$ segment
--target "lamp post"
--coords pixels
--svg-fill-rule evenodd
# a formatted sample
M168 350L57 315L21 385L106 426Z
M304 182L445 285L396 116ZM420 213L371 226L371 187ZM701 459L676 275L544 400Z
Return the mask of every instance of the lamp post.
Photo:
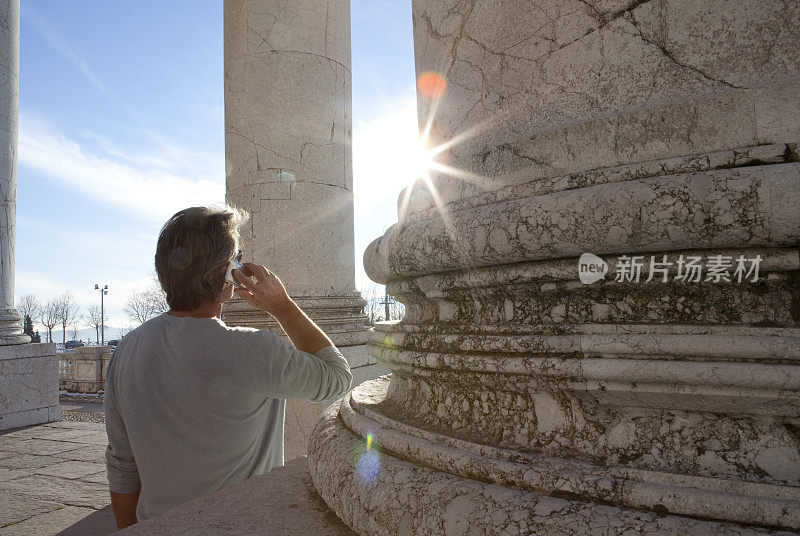
M385 320L388 321L390 320L390 306L394 304L395 300L393 296L388 295L388 289L385 289L385 294L384 301L378 303L385 305Z
M105 285L101 288L99 284L95 284L95 290L100 290L101 300L101 346L105 345L104 344L104 297L108 292L108 285Z

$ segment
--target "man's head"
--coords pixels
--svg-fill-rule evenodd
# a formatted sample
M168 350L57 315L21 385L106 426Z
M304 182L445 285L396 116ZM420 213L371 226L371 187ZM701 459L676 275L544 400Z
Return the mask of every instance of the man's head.
M238 228L248 217L247 213L234 207L224 206L193 207L182 210L171 217L163 227L158 240L155 261L157 275L171 309L177 311L192 310L207 304L224 301L232 295L232 286L224 281L228 263L237 253L239 236Z

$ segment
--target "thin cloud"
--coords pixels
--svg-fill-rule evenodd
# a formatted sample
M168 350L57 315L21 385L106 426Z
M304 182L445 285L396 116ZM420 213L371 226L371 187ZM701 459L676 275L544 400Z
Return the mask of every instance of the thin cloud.
M68 46L63 40L59 38L54 30L47 21L25 2L22 12L23 18L30 23L49 45L50 45L61 55L93 85L101 92L108 96L113 98L112 94L101 81L93 72L85 61Z
M173 162L176 157L176 149L173 145L154 149L153 161L138 165L129 159L98 154L66 136L48 122L24 116L21 121L19 140L19 164L33 169L77 192L103 203L111 203L124 208L131 213L152 221L161 222L178 210L190 205L210 204L224 200L224 178L213 178L213 171L203 170L202 175L190 176L176 172ZM221 156L213 168L219 170L221 175L224 169Z

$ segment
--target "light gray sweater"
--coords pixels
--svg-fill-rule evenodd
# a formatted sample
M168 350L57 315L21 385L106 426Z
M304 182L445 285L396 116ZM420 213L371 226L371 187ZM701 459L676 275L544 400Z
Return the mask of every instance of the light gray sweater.
M303 398L320 401L341 395L350 388L352 377L347 361L335 347L322 348L316 355L300 351L268 331L227 326L217 318L176 317L164 313L129 333L116 348L108 366L104 401L108 439L106 458L110 490L121 493L131 493L141 489L137 511L138 520L155 517L183 503L283 464L283 429L286 398Z

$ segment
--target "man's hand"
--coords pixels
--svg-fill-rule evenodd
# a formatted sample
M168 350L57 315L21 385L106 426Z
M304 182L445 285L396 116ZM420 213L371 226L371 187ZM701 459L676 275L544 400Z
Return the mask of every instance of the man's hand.
M314 354L325 347L334 345L325 334L297 305L288 295L280 279L263 266L250 263L244 263L244 270L236 269L232 270L233 277L244 287L235 289L236 294L252 306L263 310L276 318L296 348L302 351Z
M235 293L250 305L263 310L277 318L288 308L293 304L282 283L278 277L263 266L245 262L242 270L236 269L232 270L233 277L245 288L236 288Z

